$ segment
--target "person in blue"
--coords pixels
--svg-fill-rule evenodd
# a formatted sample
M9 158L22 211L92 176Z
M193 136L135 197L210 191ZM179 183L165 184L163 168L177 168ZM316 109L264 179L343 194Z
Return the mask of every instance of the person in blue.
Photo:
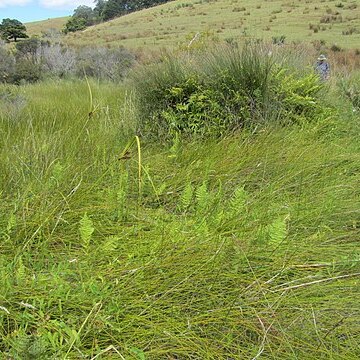
M316 63L315 65L315 69L316 71L319 75L321 80L324 81L328 80L330 77L330 67L329 63L328 63L325 55L321 54L318 58Z

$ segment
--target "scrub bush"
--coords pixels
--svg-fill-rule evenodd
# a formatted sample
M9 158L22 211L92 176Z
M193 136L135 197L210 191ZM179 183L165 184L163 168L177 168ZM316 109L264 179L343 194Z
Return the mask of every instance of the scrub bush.
M241 49L230 47L223 47L204 53L175 58L168 56L157 64L141 68L132 76L135 93L139 132L143 135L158 138L172 138L177 132L187 136L197 135L217 137L241 128L277 121L284 123L311 121L328 115L329 111L322 103L318 94L323 86L311 69L308 73L296 74L287 69L284 64L278 64L272 56L264 52L260 46L250 44Z

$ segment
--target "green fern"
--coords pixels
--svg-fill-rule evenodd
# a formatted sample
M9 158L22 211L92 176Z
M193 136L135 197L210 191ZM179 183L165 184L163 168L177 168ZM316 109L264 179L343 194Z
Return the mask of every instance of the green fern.
M236 189L233 196L230 201L230 208L232 213L237 214L238 214L244 211L248 197L248 195L243 186Z
M195 193L196 199L196 208L198 213L203 215L208 208L209 206L209 198L210 198L206 182L204 182L201 186L197 188Z
M108 236L105 241L101 246L99 250L103 252L107 252L108 253L115 251L117 247L119 241L119 237L115 236Z
M173 139L173 143L170 149L170 153L169 157L176 157L178 155L180 148L180 140L178 132L176 132L174 137Z
M268 238L269 244L276 246L277 246L285 240L288 234L287 223L288 215L284 216L286 217L280 217L275 220L268 228Z
M17 261L17 263L15 273L16 279L18 283L23 281L25 279L26 275L26 268L24 264L23 265L22 257L18 257L20 258Z
M188 182L185 187L183 192L180 198L179 205L180 212L181 211L185 211L184 212L188 210L192 204L193 200L193 196L194 190L192 185L191 182Z
M161 184L156 190L156 194L159 196L163 194L167 187L167 185L165 182Z
M235 227L238 227L238 219L241 219L246 211L246 204L248 197L248 195L243 186L237 188L234 192L232 196L218 212L216 215L216 226L222 226L224 231L224 229L229 230Z
M17 221L16 216L12 213L9 218L7 222L6 229L3 233L3 236L5 241L10 240L10 235L12 231L15 227L17 223Z
M91 238L93 233L95 229L94 229L92 220L88 217L87 213L86 212L80 221L80 227L79 227L81 242L82 245L86 252L88 250Z
M9 218L7 224L7 226L6 231L8 235L12 230L13 230L16 225L17 221L16 220L16 216L12 213Z
M133 347L130 350L131 353L135 356L137 360L146 360L146 359L145 355L143 351L137 348Z
M51 171L51 176L49 180L49 185L51 186L55 185L57 187L62 180L64 176L64 167L60 162L56 162L53 167Z

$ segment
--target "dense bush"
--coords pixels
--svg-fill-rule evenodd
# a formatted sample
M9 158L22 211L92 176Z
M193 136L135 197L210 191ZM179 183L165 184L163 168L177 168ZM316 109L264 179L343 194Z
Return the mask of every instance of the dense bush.
M14 55L8 52L5 48L0 46L0 82L4 82L18 84L24 82L35 82L43 78L52 77L84 77L84 75L102 80L121 81L135 62L135 56L123 47L114 49L100 48L88 48L77 50L64 46L58 43L52 44L48 41L43 41L36 38L31 38L17 43L15 49Z
M11 77L9 82L14 83L12 84L32 83L36 82L42 78L42 75L41 66L27 59L22 59L18 61L17 61L15 66L15 70Z
M85 74L96 78L104 80L121 81L134 63L135 59L134 55L128 51L123 47L113 49L101 48L85 48L80 51L77 56L77 74L80 78Z
M286 70L283 65L279 65L272 56L264 53L260 46L247 45L243 50L232 47L216 49L205 54L193 56L188 55L183 58L168 56L158 64L149 66L139 70L133 75L133 82L136 95L136 105L139 121L139 131L144 135L159 137L172 137L174 133L192 135L197 134L209 136L218 136L242 127L271 121L294 122L310 121L327 113L316 97L323 85L319 83L318 77L310 71L306 74L298 75Z
M2 47L0 43L0 83L3 82L7 82L12 75L14 71L15 65L15 58L3 47Z
M70 48L64 47L59 44L56 44L51 46L41 46L37 51L37 57L41 63L43 69L47 74L51 76L61 77L69 76L73 75L76 71L76 67L77 59L76 54L74 50Z

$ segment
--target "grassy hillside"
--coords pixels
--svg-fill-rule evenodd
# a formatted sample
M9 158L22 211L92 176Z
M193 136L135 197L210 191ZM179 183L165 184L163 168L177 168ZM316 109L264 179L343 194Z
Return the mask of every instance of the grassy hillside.
M65 24L68 19L68 17L62 17L58 18L54 18L42 21L38 21L34 22L26 23L27 32L30 36L33 35L41 35L48 32L53 30L57 31L61 31L64 27Z
M90 28L80 33L71 34L66 38L66 42L73 45L79 45L100 44L108 46L112 46L120 44L132 48L145 48L176 46L180 45L186 46L195 34L199 32L202 36L237 41L249 36L253 37L270 39L275 36L286 35L286 40L324 42L330 46L336 44L343 48L358 48L360 41L360 6L356 0L339 1L325 0L308 1L304 0L295 1L273 0L229 0L189 0L187 1L175 1L153 8L130 14Z

